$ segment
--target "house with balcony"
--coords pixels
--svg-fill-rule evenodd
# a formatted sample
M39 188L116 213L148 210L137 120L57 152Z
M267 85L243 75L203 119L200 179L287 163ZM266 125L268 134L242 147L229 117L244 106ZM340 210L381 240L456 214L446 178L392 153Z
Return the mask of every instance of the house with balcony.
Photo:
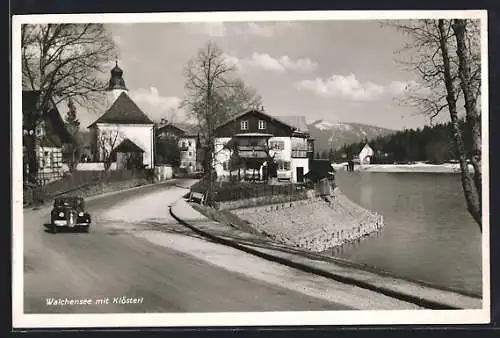
M180 160L179 167L185 169L189 172L201 170L201 162L199 153L200 149L198 132L195 126L186 124L184 125L178 125L168 121L162 120L156 131L156 146L161 148L163 143L176 142L180 153Z
M261 110L250 110L236 116L218 126L215 131L215 143L214 166L218 179L225 179L234 175L238 172L239 177L243 171L243 178L253 177L252 179L264 180L275 177L279 180L284 180L292 182L304 182L304 176L309 170L309 165L314 153L314 145L307 128L307 124L304 116L286 116L274 117ZM271 170L271 161L275 167Z
M23 178L25 183L35 181L39 184L43 185L62 178L64 172L62 152L64 145L75 142L74 138L68 131L55 103L51 100L49 109L40 113L37 107L37 103L39 96L39 91L22 91L22 98L23 128ZM30 151L27 149L33 149L35 158L30 158Z

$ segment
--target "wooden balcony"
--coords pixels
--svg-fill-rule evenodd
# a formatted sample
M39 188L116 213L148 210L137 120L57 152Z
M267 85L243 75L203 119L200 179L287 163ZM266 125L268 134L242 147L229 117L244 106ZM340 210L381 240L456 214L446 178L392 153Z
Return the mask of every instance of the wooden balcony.
M265 151L259 150L251 151L253 150L248 150L244 151L240 150L238 154L240 158L267 158L267 154Z
M238 146L238 150L239 152L252 151L266 151L266 145L240 145Z
M292 158L306 158L308 157L308 153L307 150L292 150L291 155Z

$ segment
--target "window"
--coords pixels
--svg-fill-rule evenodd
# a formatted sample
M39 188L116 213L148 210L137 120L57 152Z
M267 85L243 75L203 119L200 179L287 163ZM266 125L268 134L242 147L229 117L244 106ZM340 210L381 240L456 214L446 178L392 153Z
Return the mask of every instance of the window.
M290 170L290 162L288 161L278 161L277 163L278 167L277 169L281 171L286 171Z
M51 160L51 153L47 151L44 152L45 165L49 167L53 166L52 165Z
M274 150L284 150L284 141L270 141L270 148Z
M190 141L188 141L188 146L191 147L192 146L192 142ZM191 155L190 154L190 156L191 156Z
M228 170L228 162L226 161L222 163L223 167L224 172L225 171Z
M184 141L182 141L182 148L185 148L186 146L186 142Z
M248 122L247 120L243 120L240 122L241 130L248 130Z
M261 130L266 128L266 121L262 120L259 120L258 123L258 129L260 129Z
M188 155L190 158L192 156L192 152L189 152Z

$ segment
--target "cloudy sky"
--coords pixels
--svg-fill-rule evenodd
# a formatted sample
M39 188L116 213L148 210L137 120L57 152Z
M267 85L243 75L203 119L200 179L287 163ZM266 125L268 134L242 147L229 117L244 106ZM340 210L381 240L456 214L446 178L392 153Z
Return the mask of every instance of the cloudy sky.
M404 36L390 28L382 28L377 21L294 21L290 22L182 23L106 24L119 48L119 65L124 71L124 77L130 95L151 118L158 120L162 117L171 117L172 112L182 99L184 92L183 66L210 40L217 43L236 66L240 77L261 94L266 111L273 115L305 115L309 121L324 119L329 121L356 122L397 129L421 126L429 122L427 118L397 104L395 99L400 95L404 84L415 79L415 74L404 70L403 66L396 61L394 51L402 46ZM83 112L79 118L85 127L99 116L95 114ZM179 111L175 119L182 120L184 115Z

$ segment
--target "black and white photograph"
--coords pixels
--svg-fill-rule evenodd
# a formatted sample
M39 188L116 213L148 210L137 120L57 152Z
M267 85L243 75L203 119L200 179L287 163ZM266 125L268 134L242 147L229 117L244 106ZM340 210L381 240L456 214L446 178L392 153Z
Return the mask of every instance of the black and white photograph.
M422 324L480 324L490 322L487 10L443 11L312 11L14 15L12 21L12 127L13 253L12 264L13 326L21 328L53 328Z

